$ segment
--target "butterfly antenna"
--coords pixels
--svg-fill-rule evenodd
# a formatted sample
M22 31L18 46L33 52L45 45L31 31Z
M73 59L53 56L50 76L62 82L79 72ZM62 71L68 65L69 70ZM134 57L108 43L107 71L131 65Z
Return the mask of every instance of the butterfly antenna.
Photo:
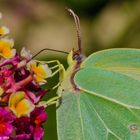
M73 10L66 8L66 9L70 14L71 15L73 16L76 26L76 30L78 41L78 49L80 50L77 50L81 53L82 50L81 47L82 49L81 44L81 36L80 23L79 17L75 14Z
M45 51L52 51L61 53L68 54L70 53L64 51L53 49L47 48L45 48L41 50L31 58L33 59L41 53Z

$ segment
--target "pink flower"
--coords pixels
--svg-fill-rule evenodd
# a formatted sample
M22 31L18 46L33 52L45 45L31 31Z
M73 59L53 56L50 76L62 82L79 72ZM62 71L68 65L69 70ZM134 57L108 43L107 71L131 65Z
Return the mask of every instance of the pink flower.
M50 90L46 89L42 89L40 85L33 77L34 73L27 68L26 64L29 60L25 60L23 64L23 58L16 54L13 58L7 59L2 59L0 63L0 98L1 102L0 113L0 139L5 140L42 140L44 134L44 130L43 129L42 124L46 121L47 117L44 107L37 107L37 105L42 97ZM6 107L2 108L2 105ZM26 59L25 57L24 60Z
M42 140L44 134L44 130L43 129L42 124L46 121L47 117L45 110L43 107L37 107L31 112L30 117L25 117L15 118L17 119L13 122L13 126L17 129L15 129L16 134L13 138L13 140L15 140L20 137L22 139L19 140L22 140L23 137L24 139L25 140Z
M14 130L14 127L12 125L13 120L14 122L15 116L13 115L12 114L7 108L4 108L0 107L0 138L6 137L5 138L10 136Z
M46 121L47 117L45 110L43 107L37 107L39 108L35 108L35 109L31 114L31 123L33 127L34 136L33 134L34 140L41 140L44 134L44 131L42 127L42 124Z
M42 140L44 133L43 129L42 124L46 121L47 117L44 107L39 105L40 99L50 90L41 88L41 84L46 84L48 77L52 76L52 72L47 64L36 60L32 60L33 57L30 53L30 51L24 48L22 49L19 55L13 47L14 43L13 39L9 39L7 36L10 31L4 26L0 26L0 140Z

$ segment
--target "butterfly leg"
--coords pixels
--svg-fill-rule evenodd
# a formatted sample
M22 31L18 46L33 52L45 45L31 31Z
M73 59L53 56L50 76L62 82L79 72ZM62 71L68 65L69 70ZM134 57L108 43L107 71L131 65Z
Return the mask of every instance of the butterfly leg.
M54 97L50 99L47 101L43 101L39 102L39 106L44 106L45 108L51 105L57 104L59 99L61 98L61 96L58 96Z

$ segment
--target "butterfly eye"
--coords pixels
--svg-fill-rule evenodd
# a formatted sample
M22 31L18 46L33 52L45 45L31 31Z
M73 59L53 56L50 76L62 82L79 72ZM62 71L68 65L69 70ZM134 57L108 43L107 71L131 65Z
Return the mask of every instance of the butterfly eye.
M73 60L75 60L79 63L83 60L84 56L78 51L76 51L75 53L74 51Z

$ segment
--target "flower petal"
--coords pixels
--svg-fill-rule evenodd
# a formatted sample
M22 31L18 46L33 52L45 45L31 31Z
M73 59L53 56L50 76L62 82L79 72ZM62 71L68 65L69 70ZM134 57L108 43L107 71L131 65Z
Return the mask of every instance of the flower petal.
M20 55L21 57L26 59L29 60L32 58L32 54L29 52L31 51L25 48L22 48L21 53L20 51Z
M9 101L9 107L17 117L26 116L28 116L32 110L33 110L35 106L34 105L30 100L26 98L26 96L25 92L21 91L14 93L11 94Z
M0 136L0 140L9 140L9 137L7 136Z
M14 55L15 57L16 51L15 49L13 49L14 42L13 39L3 38L1 39L0 40L0 55L4 57L5 58L12 58Z
M11 139L13 140L31 140L31 134L19 134L21 135L16 135L16 136Z
M2 26L1 28L0 26L0 36L3 35L1 36L9 34L10 31L9 30L6 26Z
M38 84L42 84L46 83L46 80L45 79L51 76L52 72L49 68L47 64L38 64L37 66L37 62L33 61L31 61L28 65L29 69L31 69L34 73L35 77L34 75L36 82L40 83Z
M42 128L38 126L34 128L34 140L41 140L44 134L44 132L43 128Z

